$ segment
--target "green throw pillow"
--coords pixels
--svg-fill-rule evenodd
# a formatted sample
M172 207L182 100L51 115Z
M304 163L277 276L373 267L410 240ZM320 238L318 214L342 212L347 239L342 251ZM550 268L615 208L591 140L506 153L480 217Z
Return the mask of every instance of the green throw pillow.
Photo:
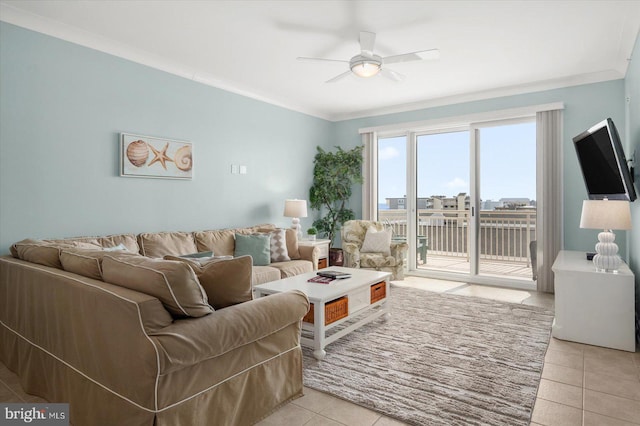
M270 236L263 234L255 234L251 235L235 234L235 244L234 257L248 255L252 257L254 267L255 266L266 266L270 264Z

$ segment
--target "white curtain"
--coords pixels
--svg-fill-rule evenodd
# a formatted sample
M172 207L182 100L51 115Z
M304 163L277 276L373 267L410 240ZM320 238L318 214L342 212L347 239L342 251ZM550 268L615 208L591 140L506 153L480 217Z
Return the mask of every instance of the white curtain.
M362 140L364 147L363 176L364 180L362 190L362 219L367 220L377 220L377 165L376 132L362 133Z
M562 110L550 110L536 113L537 139L537 173L538 179L537 202L537 291L554 293L554 277L551 268L554 261L563 244L563 206L562 151Z

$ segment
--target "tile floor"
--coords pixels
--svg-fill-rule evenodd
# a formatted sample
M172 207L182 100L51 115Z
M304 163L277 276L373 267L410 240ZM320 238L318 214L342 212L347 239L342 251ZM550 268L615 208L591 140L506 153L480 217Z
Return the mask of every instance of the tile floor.
M531 426L610 426L640 425L640 352L632 353L563 341L552 338L545 359L545 364L532 418ZM305 396L286 405L261 422L259 426L315 426L320 425L333 426L382 426L403 425L403 423L315 390L305 387ZM553 309L554 303L552 295L516 290L413 277L407 277L404 281L393 284L421 288L429 291L442 292L494 299L515 303L520 303ZM0 362L0 402L44 402L40 399L26 394L19 385L17 377Z

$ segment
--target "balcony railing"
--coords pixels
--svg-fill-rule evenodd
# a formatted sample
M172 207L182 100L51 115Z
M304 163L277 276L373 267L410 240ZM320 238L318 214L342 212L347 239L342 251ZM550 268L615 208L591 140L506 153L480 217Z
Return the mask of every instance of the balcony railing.
M522 210L493 210L480 212L480 227L479 231L480 259L494 261L523 263L530 267L530 242L536 239L536 209L524 209ZM469 259L469 243L470 239L469 210L444 210L426 209L418 211L417 224L417 233L421 240L426 240L428 252L435 255L464 258ZM388 223L392 228L395 236L407 236L406 210L379 210L379 220Z

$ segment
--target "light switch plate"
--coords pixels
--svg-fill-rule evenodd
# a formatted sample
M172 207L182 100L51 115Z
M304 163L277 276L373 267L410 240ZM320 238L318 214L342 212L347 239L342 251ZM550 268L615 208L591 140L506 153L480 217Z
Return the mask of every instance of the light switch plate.
M243 165L241 165L240 164L239 169L240 174L247 174L247 166Z
M238 174L239 172L239 165L231 165L231 173L234 174Z

